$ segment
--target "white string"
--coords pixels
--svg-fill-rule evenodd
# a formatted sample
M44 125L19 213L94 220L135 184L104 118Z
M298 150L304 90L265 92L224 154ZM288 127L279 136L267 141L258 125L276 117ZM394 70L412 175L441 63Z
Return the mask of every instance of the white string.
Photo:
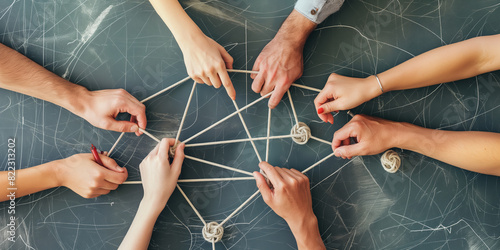
M382 165L384 169L385 170L390 173L396 173L398 170L401 164L401 159L398 153L393 150L388 150L381 156L380 160Z
M181 183L186 183L205 182L215 182L234 181L240 181L251 180L255 180L255 178L253 177L233 177L231 178L210 178L190 179L179 179L178 182ZM142 184L142 181L126 181L121 184Z
M205 227L207 224L198 211L191 202L187 196L184 192L180 187L178 184L176 185L178 189L184 197L193 210L197 215L200 219L204 225Z
M195 90L196 85L197 85L196 81L193 81L193 86L186 105L181 121L179 126L175 140L175 142L174 146L170 148L170 155L173 156L176 148L177 147L179 138L185 121L192 98Z
M299 122L298 117L293 103L291 95L289 90L287 91L290 103L292 110L296 123L297 125Z
M207 142L199 143L187 144L184 146L189 147L195 147L204 146L217 145L235 143L243 142L256 141L262 140L279 139L291 138L294 135L282 135L278 136L262 137L251 138L237 139L221 141Z
M205 240L209 242L212 242L214 248L214 243L219 241L222 239L224 231L223 227L220 227L218 223L216 222L210 222L204 226L202 230L202 234Z
M185 154L185 158L188 159L211 165L214 166L241 173L251 176L253 176L253 174L247 171L234 168L220 164L208 161L194 157L186 155Z
M111 148L108 152L108 157L109 157L117 145L120 140L121 140L125 133L126 132L122 132Z
M267 136L260 138L252 138L241 114L241 112L254 105L261 100L270 96L273 92L270 93L239 109L235 101L233 101L236 111L187 139L185 143L195 138L237 114L238 114L247 134L249 138L245 139L206 143L191 144L190 147L201 145L230 143L243 140L250 141L260 161L262 160L253 141L266 139L266 161L268 161L269 153L269 140L281 138L293 137L295 135L274 136L270 137L271 115L271 110L268 111L268 121ZM207 240L212 242L213 249L215 249L215 243L221 240L223 234L223 230L222 226L249 203L254 198L259 194L258 190L229 215L228 217L219 224L215 222L210 222L210 227L207 227L207 224L198 211L177 183L177 187L190 206L204 224L203 236ZM253 180L254 178L250 172L226 166L194 157L188 156L184 156L188 159L241 173L252 176L252 177L215 178L199 179L190 179L178 180L178 182L192 182L215 181ZM196 84L196 82L194 82L179 128L176 138L177 143L190 105ZM141 101L145 102L173 88L190 79L190 76L183 79ZM295 120L298 127L299 123L296 111L291 96L290 91L287 91ZM332 153L303 171L305 173L335 155ZM322 90L302 85L293 83L292 86L319 92ZM248 73L259 73L258 71L254 71L233 69L228 69L227 72ZM156 141L160 143L160 140L142 128L139 128L140 131ZM108 153L111 154L125 133L122 133ZM142 183L141 181L128 181L123 184L137 184ZM309 136L314 139L329 144L329 142L313 136Z
M291 130L291 135L293 135L292 140L296 143L302 145L306 144L310 138L311 136L311 131L309 127L304 123L302 122L300 122L293 126Z
M156 137L151 134L145 130L141 128L139 128L139 131L143 132L145 134L157 142L160 143L160 140Z
M267 130L266 147L266 154L265 161L268 162L269 156L269 149L270 137L271 119L271 110L269 107L268 112L268 123Z
M235 69L227 69L227 72L242 73L252 74L253 72L253 74L257 74L260 72L256 71L247 70Z
M202 134L216 126L230 118L239 113L254 105L260 101L266 98L271 95L274 91L271 92L265 95L251 103L236 111L222 119L208 127L201 131L184 141L184 143L186 143L197 137Z
M319 161L315 163L306 169L301 172L304 174L320 164L330 158L336 154L332 153L331 154L327 156Z
M141 103L143 103L165 92L181 84L190 79L189 75L188 77L185 78L177 82L162 90L142 100Z
M297 87L313 91L317 92L321 92L321 90L316 88L311 87L304 85L293 83L292 82L291 86Z
M240 210L256 196L258 195L260 191L258 190L244 202L235 210L223 221L219 224L219 227L222 227L223 223L224 224L233 216Z
M244 120L241 114L242 113L238 113L238 115L246 132L249 139L252 139L252 137ZM257 149L253 140L250 140L250 142L256 154L260 164L262 161L261 157ZM237 103L233 100L232 100L234 105L237 111L239 109Z
M330 145L331 143L331 142L324 140L320 138L316 137L312 135L310 135L310 138L323 143Z

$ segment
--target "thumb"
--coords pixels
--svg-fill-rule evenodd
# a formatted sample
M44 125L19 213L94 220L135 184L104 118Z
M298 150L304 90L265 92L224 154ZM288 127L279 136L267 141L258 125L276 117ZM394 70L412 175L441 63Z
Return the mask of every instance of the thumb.
M321 105L318 109L318 110L322 109L324 111L321 113L326 113L337 112L343 109L340 109L339 105L340 103L338 99L336 100L332 100L334 101L327 102Z
M138 130L138 125L135 123L128 121L118 121L114 119L110 118L109 119L106 123L106 125L102 128L109 130L120 132L137 132Z
M102 155L101 153L100 157L102 162L103 162L104 166L105 167L111 170L117 172L122 173L126 170L118 165L115 160L105 155Z
M272 192L267 183L265 179L261 173L255 171L253 174L256 180L256 184L265 202L269 205L270 200L271 202Z
M362 145L361 143L357 143L355 144L344 146L338 147L334 152L335 156L339 157L351 158L355 156L362 155Z

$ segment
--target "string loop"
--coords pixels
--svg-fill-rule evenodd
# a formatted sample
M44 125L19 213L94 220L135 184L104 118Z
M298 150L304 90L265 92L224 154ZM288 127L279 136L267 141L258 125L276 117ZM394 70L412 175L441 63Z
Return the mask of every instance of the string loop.
M209 242L213 242L214 243L219 241L222 239L224 231L223 227L218 224L217 222L210 222L203 227L202 234L205 240Z
M299 122L299 123L292 127L291 131L292 139L292 140L298 144L303 145L307 143L311 136L311 131L309 127L304 123L303 122Z
M396 173L398 170L401 164L401 159L397 152L393 150L387 150L381 157L380 161L384 169L385 170L390 173Z

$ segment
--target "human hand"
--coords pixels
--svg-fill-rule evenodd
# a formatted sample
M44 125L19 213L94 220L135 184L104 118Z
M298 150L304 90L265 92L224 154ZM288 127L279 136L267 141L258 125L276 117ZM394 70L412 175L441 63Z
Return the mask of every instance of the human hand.
M299 224L307 219L315 216L312 209L312 200L310 191L309 180L304 174L294 169L288 169L271 166L268 162L262 162L258 165L266 174L273 187L273 190L269 187L263 175L258 172L253 173L258 187L266 204L273 209L274 212L285 220L290 225Z
M334 120L333 116L330 112L337 112L340 110L348 110L354 108L367 101L381 94L379 86L373 76L366 78L355 78L343 76L333 73L329 77L325 86L315 99L314 102L319 118L323 121L333 124Z
M204 83L208 85L217 88L224 86L229 97L234 100L236 95L234 88L226 69L232 69L233 59L223 47L213 40L202 33L199 37L179 44L183 52L185 64L189 75L193 80L199 83Z
M270 98L268 105L271 109L275 108L279 103L294 81L301 77L303 70L303 63L302 46L298 46L283 38L283 36L277 35L272 41L267 44L257 58L252 69L254 71L259 71L259 74L251 74L251 78L254 79L252 85L252 89L255 93L259 93L263 96L274 90L274 91Z
M83 102L84 109L78 114L94 126L104 129L121 132L135 132L137 136L143 134L137 128L146 128L147 122L145 111L145 106L134 97L126 91L122 89L107 89L109 90L89 91ZM132 116L130 121L118 121L114 118L120 113L128 113Z
M175 139L170 139L164 138L149 154L142 162L140 165L141 178L144 191L144 196L143 200L151 204L155 207L163 209L176 186L178 178L180 174L184 157L184 144L182 143L177 146L172 164L169 163L169 155L170 147L174 146L175 142Z
M258 172L253 173L258 187L266 204L273 209L274 212L285 220L288 224L297 241L297 245L299 249L325 249L319 231L317 219L312 210L312 200L309 181L305 175L294 169L289 169L274 167L266 162L262 162L258 165L266 174L274 189L270 189L264 177Z
M112 159L103 154L100 157L104 165L105 166L101 166L95 162L92 154L77 154L70 157L58 161L56 175L58 186L64 186L69 188L84 198L94 198L104 194L108 194L111 190L115 190L118 186L126 180L128 175L126 168L119 167L117 163Z
M354 156L363 155L372 155L380 153L399 144L398 140L403 139L399 133L401 123L390 121L384 119L362 115L356 115L345 125L334 133L334 137L332 143L332 148L336 156L350 159ZM357 143L351 145L351 138L355 138Z

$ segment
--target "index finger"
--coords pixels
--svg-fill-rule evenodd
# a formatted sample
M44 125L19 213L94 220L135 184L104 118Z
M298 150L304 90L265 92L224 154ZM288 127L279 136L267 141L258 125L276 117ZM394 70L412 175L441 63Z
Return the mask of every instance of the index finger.
M222 84L226 90L226 91L231 99L234 100L235 100L236 94L234 87L231 81L227 71L228 70L224 69L220 71L219 70L218 74L222 82Z
M276 85L275 89L270 98L268 105L270 109L274 109L279 103L283 97L284 95L288 90L289 89L284 86L280 86Z
M143 104L133 97L131 98L133 99L126 103L124 108L126 112L130 114L132 117L136 117L133 119L136 120L140 128L145 129L147 124L147 120L145 112L145 105Z
M274 186L275 183L282 182L283 179L282 179L281 175L277 172L275 168L268 163L263 161L264 162L259 163L259 167L265 172L268 178Z

